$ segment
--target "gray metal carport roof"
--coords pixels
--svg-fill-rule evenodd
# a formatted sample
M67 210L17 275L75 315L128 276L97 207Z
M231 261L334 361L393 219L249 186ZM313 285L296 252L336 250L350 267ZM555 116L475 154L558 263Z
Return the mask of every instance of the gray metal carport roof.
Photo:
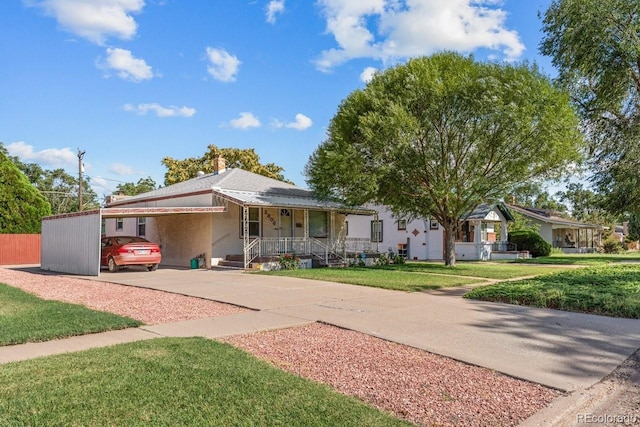
M213 207L166 207L144 208L105 208L46 217L42 219L42 240L41 269L64 273L94 276L100 276L100 258L101 224L103 218L136 217L148 217L169 215L224 212L225 208L221 206Z

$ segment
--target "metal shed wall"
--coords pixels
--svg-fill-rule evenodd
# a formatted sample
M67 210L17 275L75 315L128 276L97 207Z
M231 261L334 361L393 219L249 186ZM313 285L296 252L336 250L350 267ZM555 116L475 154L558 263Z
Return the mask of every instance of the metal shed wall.
M89 213L49 219L44 219L42 223L42 244L41 267L44 270L73 274L98 276L100 271L100 241L101 219L100 211L93 211Z

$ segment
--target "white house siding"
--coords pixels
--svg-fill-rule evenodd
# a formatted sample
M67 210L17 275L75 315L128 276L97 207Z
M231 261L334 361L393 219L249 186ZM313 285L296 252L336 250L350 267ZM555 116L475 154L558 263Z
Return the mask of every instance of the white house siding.
M117 218L107 218L103 221L105 222L104 236L137 236L137 218L123 218L123 226L122 230L116 229L117 222Z
M443 260L444 248L444 232L442 226L439 224L435 224L434 223L435 227L432 231L429 221L424 223L427 230L426 233L426 255L425 259L430 260Z
M101 215L97 210L92 213L78 214L42 220L42 241L41 268L45 270L75 274L98 276L100 271L100 231Z
M213 218L212 231L212 238L210 243L211 261L211 265L217 265L218 261L223 259L228 255L243 253L243 240L240 233L240 206L230 203L226 212L215 214Z
M443 260L443 232L439 224L435 230L430 230L429 222L422 219L416 219L407 222L405 230L398 230L398 223L389 210L383 206L370 206L366 207L378 210L378 220L382 221L383 229L383 240L378 245L379 251L386 252L390 249L393 253L398 253L398 245L407 243L407 255L409 259L426 260ZM349 215L347 218L349 231L347 237L352 238L362 238L371 239L371 223L375 216Z
M539 233L543 239L551 244L552 244L553 240L553 232L552 225L550 224L544 223L540 225Z

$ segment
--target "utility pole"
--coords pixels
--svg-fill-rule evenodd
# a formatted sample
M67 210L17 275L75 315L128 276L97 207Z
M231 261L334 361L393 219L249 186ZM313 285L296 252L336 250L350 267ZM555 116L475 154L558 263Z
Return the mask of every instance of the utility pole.
M83 210L82 196L83 184L83 179L82 177L84 169L83 160L84 154L85 156L85 151L81 151L78 147L78 151L77 155L79 162L78 168L79 178L79 186L78 195L79 211Z

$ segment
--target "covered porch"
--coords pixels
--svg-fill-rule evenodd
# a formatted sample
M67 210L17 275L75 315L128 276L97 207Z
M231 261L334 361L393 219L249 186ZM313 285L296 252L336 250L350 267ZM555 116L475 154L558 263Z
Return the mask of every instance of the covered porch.
M493 258L501 258L500 254L516 251L508 241L508 221L512 221L513 217L503 205L499 204L494 207L484 204L475 209L461 225L458 231L455 245L456 259L463 260L474 260L487 261Z
M602 243L602 233L601 227L589 225L585 225L569 227L558 225L552 227L552 232L553 240L552 247L561 249L565 253L588 253L597 252Z
M369 209L359 208L346 208L342 206L330 206L313 209L303 205L280 204L276 206L256 206L248 203L240 206L241 214L241 234L243 243L242 266L246 269L259 264L260 268L277 268L279 257L284 254L293 254L300 259L300 268L311 268L315 266L327 266L346 263L350 248L356 244L362 244L346 237L346 215L373 215L377 217L377 212Z

